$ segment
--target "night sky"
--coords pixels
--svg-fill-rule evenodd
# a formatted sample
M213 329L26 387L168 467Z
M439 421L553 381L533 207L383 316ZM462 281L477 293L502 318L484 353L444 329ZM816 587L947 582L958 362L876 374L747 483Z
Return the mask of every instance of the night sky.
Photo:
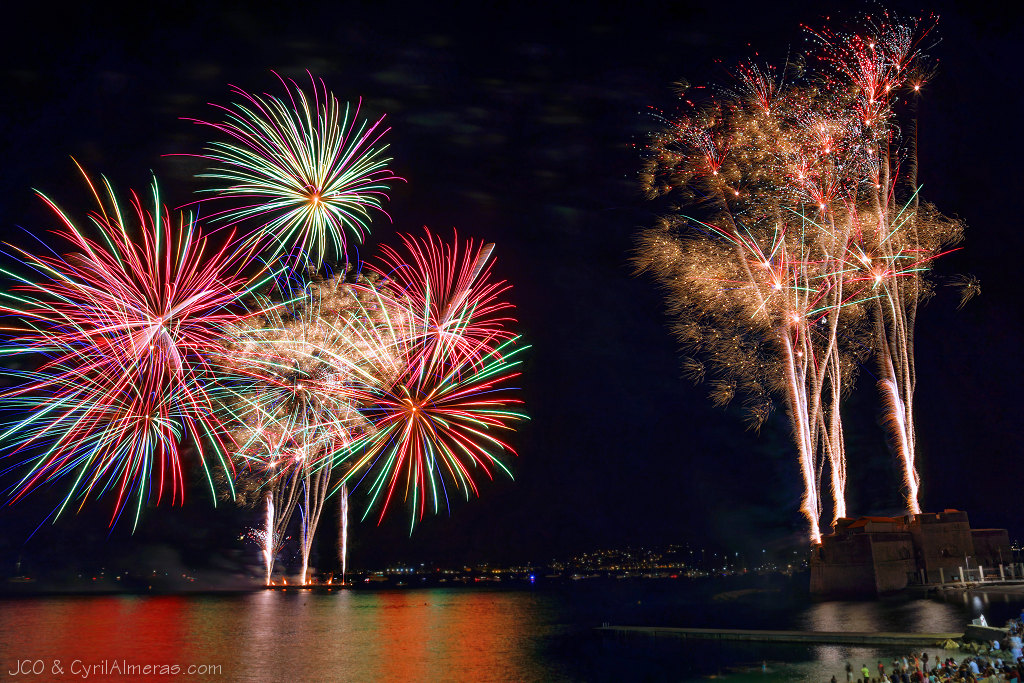
M780 4L628 3L616 11L581 5L457 11L286 3L267 10L104 9L54 17L50 8L7 28L0 60L0 235L16 245L54 225L32 188L42 190L79 218L92 206L70 156L94 174L106 173L121 190L146 188L152 169L172 207L193 201L201 162L176 155L200 152L208 132L181 117L215 118L210 102L230 102L229 83L253 92L281 93L271 69L301 81L308 68L342 100L361 97L366 114L388 113L393 169L409 182L394 184L389 209L395 224L378 219L362 255L422 226L496 242L497 275L507 280L529 351L522 381L529 421L513 439L521 457L512 463L516 479L482 483L480 499L455 503L452 514L426 519L409 538L406 511L397 509L380 529L370 520L353 528L355 565L393 561L539 561L585 549L646 543L710 544L744 553L799 546L806 526L798 510L801 487L788 422L780 409L759 433L746 432L739 408L717 409L684 377L655 284L632 275L628 260L635 233L655 219L656 206L642 198L636 177L646 133L656 125L647 108L672 108L672 82L719 83L727 77L721 64L757 52L775 62L803 46L799 22L815 24L841 7L862 9L860 2L779 10ZM1021 213L1024 98L1019 65L1024 33L1021 17L989 14L985 2L928 4L940 14L939 72L923 93L920 130L922 196L968 224L963 250L938 262L939 277L968 272L981 279L982 295L958 312L958 292L944 286L919 314L917 333L917 429L924 509L965 508L975 527L1009 527L1012 539L1023 533L1021 434ZM39 490L30 500L0 510L0 576L18 555L34 566L179 562L231 569L257 551L236 539L259 515L224 503L215 510L198 479L184 508L148 508L134 536L128 523L108 532L109 500L33 532L60 492ZM851 514L900 514L897 465L878 425L878 402L869 364L844 409ZM922 6L899 3L894 9L915 13Z

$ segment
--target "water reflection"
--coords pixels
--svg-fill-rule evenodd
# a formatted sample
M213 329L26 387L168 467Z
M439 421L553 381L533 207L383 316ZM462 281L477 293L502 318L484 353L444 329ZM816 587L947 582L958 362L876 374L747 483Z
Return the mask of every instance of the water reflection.
M416 590L368 592L340 591L327 594L293 590L262 592L239 596L99 596L46 598L0 601L0 652L12 661L0 662L10 670L17 658L93 662L121 660L131 663L220 664L227 680L390 680L413 681L460 680L552 680L552 666L536 659L537 643L548 631L549 616L533 594L514 592ZM82 680L69 674L53 680Z
M876 633L889 631L954 633L963 630L963 611L949 604L930 600L896 601L837 601L812 604L802 615L801 626L804 630L817 631L846 631ZM887 661L890 654L907 654L871 647L856 647L829 645L819 645L809 649L819 668L841 670L848 660L858 668L866 663L873 670L879 656Z
M19 658L52 658L89 660L111 658L152 661L156 654L162 660L183 656L190 648L186 615L193 605L193 600L179 596L166 596L147 598L132 596L106 596L101 598L73 597L11 601L3 604L3 619L0 623L0 643L5 644L1 651Z
M948 603L931 600L884 600L880 601L832 601L813 604L802 615L802 629L815 631L898 632L932 632L949 633L962 631L964 623L962 610Z
M721 671L731 680L745 681L744 667L760 681L826 681L849 661L859 666L906 653L889 649L728 643L689 645L670 638L640 640L600 637L591 629L603 621L617 623L876 632L888 631L957 632L982 610L992 624L1019 613L1020 596L951 593L940 598L851 602L810 602L796 594L755 595L728 601L715 600L690 584L595 584L584 586L559 586L546 590L419 589L317 593L292 589L239 595L47 597L0 601L0 665L11 669L15 659L122 660L129 663L212 664L223 667L219 680L244 681L289 680L417 681L693 680ZM760 671L766 659L770 673ZM83 680L69 674L61 680Z

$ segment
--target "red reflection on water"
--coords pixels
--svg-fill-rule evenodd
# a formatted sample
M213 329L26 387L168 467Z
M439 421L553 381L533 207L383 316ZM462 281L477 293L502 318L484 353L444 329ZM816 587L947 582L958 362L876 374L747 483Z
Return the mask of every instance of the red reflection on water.
M391 591L376 594L375 629L378 636L374 645L381 667L382 679L409 681L423 679L431 663L427 653L436 635L430 624L433 620L429 604L430 596L419 592Z
M131 596L107 597L60 598L41 600L16 600L5 603L3 613L6 624L4 636L6 656L18 659L43 659L50 663L59 659L68 678L82 679L81 671L94 665L109 666L116 660L134 665L187 663L192 654L187 651L189 643L185 614L189 609L188 599L180 596L140 597ZM90 676L88 680L104 680L99 674ZM53 668L47 665L48 676ZM73 676L72 667L79 673Z
M523 648L525 637L522 626L525 615L521 613L522 600L510 601L507 594L486 592L466 592L454 596L441 592L384 592L377 596L377 655L381 680L451 680L457 671L460 680L490 680L502 678L519 669L522 662L508 661L528 657ZM499 675L502 668L506 675Z
M87 596L0 601L0 664L11 670L19 659L60 659L65 666L76 659L87 665L118 660L132 665L163 664L222 666L221 673L203 676L181 675L173 680L349 680L353 681L544 680L544 665L539 663L532 645L546 626L536 596L519 592L411 589L374 592L348 591L320 595L307 591L269 591L237 596ZM84 680L81 673L50 676L44 680ZM87 680L133 680L92 674ZM145 680L172 680L158 675Z

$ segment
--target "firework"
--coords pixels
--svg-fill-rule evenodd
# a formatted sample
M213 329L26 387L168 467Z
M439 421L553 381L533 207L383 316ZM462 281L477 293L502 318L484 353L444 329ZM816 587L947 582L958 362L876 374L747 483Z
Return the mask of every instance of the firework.
M504 313L512 309L512 305L500 298L510 287L503 281L491 281L493 244L476 243L471 239L461 244L456 233L450 245L425 230L424 238L401 235L403 252L384 246L379 263L370 262L368 268L380 276L397 300L408 300L411 308L411 319L419 322L418 328L410 331L417 339L421 364L428 365L457 357L479 363L488 350L514 336L506 327L514 321Z
M267 503L267 511L265 529L264 547L263 551L266 569L266 582L269 586L272 578L272 573L276 548L274 524L274 508L272 495L267 495L266 499Z
M378 383L353 385L362 413L375 427L337 454L336 459L349 467L342 481L368 482L369 501L365 515L379 505L381 521L398 493L411 507L411 526L428 510L448 509L449 491L468 497L478 491L473 475L480 473L490 478L497 469L509 473L502 456L516 452L499 437L524 416L515 409L521 403L508 383L518 375L519 356L524 348L506 327L514 321L504 313L513 307L499 297L509 288L505 283L492 281L491 261L493 244L460 243L457 235L449 244L427 232L423 238L401 237L406 255L388 248L380 262L368 268L377 276L377 289L389 299L385 344L397 360L399 372Z
M526 347L516 345L518 336L482 354L475 361L466 356L458 356L452 364L410 365L393 385L365 391L366 413L375 426L375 432L354 443L338 456L351 466L345 481L369 479L369 501L366 513L379 504L381 521L398 493L412 509L410 530L429 508L436 513L444 506L448 511L450 493L458 491L466 498L479 492L473 476L478 473L490 478L497 469L512 476L502 458L504 454L516 455L514 449L499 437L502 432L512 431L514 423L526 417L515 408L521 404L508 383L518 376L519 355Z
M467 497L478 490L473 477L508 470L501 456L515 453L499 436L524 416L514 409L520 403L508 383L517 376L518 356L524 349L506 328L511 319L500 314L512 306L498 299L508 286L492 282L489 260L494 246L455 241L449 246L429 233L422 239L402 238L408 259L391 249L367 274L347 274L284 289L277 309L228 328L229 338L221 365L221 402L228 416L235 456L266 473L283 531L292 508L300 510L304 581L312 541L333 472L342 473L333 489L341 491L347 521L347 483L368 480L368 512L379 504L382 520L400 486L416 521L429 507L437 512L452 490Z
M212 218L227 223L241 222L255 226L251 235L275 253L289 253L300 266L307 263L317 269L327 257L345 257L349 234L360 242L368 231L372 212L383 212L389 181L400 180L386 167L390 159L385 156L383 117L372 123L359 118L360 104L343 106L324 84L311 76L312 90L308 93L291 80L280 79L286 93L284 99L270 94L257 95L233 88L240 101L228 107L219 107L226 119L222 122L194 121L218 130L227 140L210 143L202 156L215 164L202 176L213 182L210 191L216 200L230 202L232 207L218 211Z
M246 536L257 543L260 548L265 570L265 585L270 586L272 582L272 574L274 563L274 558L278 550L274 530L275 512L272 495L268 493L265 497L266 507L264 528L250 528Z
M283 288L277 307L266 306L263 315L251 317L227 328L227 341L219 365L221 386L217 394L230 431L232 453L266 476L278 516L276 533L283 534L296 507L300 512L301 529L302 581L306 581L308 561L320 515L328 494L335 453L377 428L361 413L359 399L364 388L390 382L400 371L401 359L394 356L405 322L404 314L366 278L357 277L353 283L338 275L330 280Z
M943 254L943 246L961 240L962 224L919 202L917 139L917 107L920 91L931 72L918 47L934 26L933 18L900 24L884 14L867 18L860 32L826 30L811 32L821 48L821 59L826 69L857 86L854 106L866 126L873 126L887 134L874 136L866 147L872 163L862 181L870 191L860 201L861 229L857 237L857 254L877 296L874 308L876 352L880 376L878 383L894 449L901 459L908 512L919 513L919 478L916 470L913 396L916 383L913 343L917 306L931 291L926 276L934 259Z
M210 481L210 465L231 467L223 457L220 422L209 395L212 372L209 355L220 346L222 326L239 318L233 302L266 276L260 271L251 282L241 274L251 255L246 250L213 249L189 215L172 216L161 204L156 182L152 187L152 211L133 192L126 207L119 203L111 185L104 178L102 193L86 178L99 207L88 217L100 239L89 238L53 201L41 195L62 226L52 231L65 252L37 255L12 246L11 256L32 271L28 276L4 270L16 285L2 295L0 311L8 317L3 356L43 360L32 370L6 370L18 383L0 396L5 412L16 415L5 423L1 437L7 456L20 457L28 472L11 489L14 501L36 487L63 479L71 482L57 515L72 501L112 492L116 497L113 522L128 502L134 500L135 520L154 492L157 503L169 491L173 502L180 502L185 494L181 449L191 443Z
M899 23L886 16L865 18L854 31L809 31L814 47L805 60L809 68L792 81L783 81L773 68L744 63L737 71L737 85L706 103L685 102L690 112L679 118L665 118L665 128L656 136L642 177L650 197L672 195L685 206L642 235L637 264L664 283L679 340L704 361L690 361L690 374L703 377L710 367L714 398L723 403L738 393L746 396L755 427L767 417L770 395L782 396L792 425L805 492L802 506L814 543L819 539L821 464L828 461L834 520L845 515L846 458L838 406L854 379L859 362L876 352L897 448L905 465L909 510L917 513L917 481L913 466L912 394L914 385L912 334L916 305L928 288L923 278L944 245L958 238L959 225L919 202L916 181L916 127L902 124L915 113L905 102L917 93L926 73L919 43L931 28L928 22Z
M406 312L364 277L352 284L341 276L284 290L277 305L263 304L263 315L249 317L225 328L226 340L218 365L221 375L220 404L236 428L232 435L235 452L270 466L305 461L311 452L321 459L339 445L350 442L373 426L360 412L354 386L364 387L388 382L401 371L403 358L398 355L401 339L408 337Z
M781 394L793 424L805 494L802 507L809 520L816 520L820 513L817 455L822 447L827 451L833 476L835 513L842 517L844 468L836 436L841 428L832 409L839 397L835 379L851 371L838 343L844 338L838 331L850 329L862 317L863 303L843 298L841 289L826 277L831 262L820 256L832 247L827 232L816 230L814 223L800 218L770 234L738 233L698 224L704 230L686 240L667 227L643 237L644 266L655 270L665 282L677 321L674 330L691 351L706 356L706 362L689 361L690 375L712 374L713 400L720 405L728 402L737 394L744 395L753 426L761 425L770 412L770 394Z

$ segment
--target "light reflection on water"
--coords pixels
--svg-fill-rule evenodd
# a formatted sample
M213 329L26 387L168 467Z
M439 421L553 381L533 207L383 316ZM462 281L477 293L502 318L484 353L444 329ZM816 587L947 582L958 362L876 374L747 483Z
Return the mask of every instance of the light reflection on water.
M962 633L965 625L983 613L991 624L1003 624L1008 618L1019 615L1024 607L1024 593L971 593L950 591L928 599L887 598L875 601L831 601L811 602L793 616L792 629L814 631L909 632L926 633ZM844 681L847 661L857 670L866 665L873 673L880 661L889 669L892 659L911 654L909 647L861 647L826 645L799 646L793 645L771 647L753 645L733 647L730 653L732 661L747 664L725 668L725 675L713 677L733 683L789 681L807 683L824 683L834 677ZM918 654L927 653L931 661L951 656L960 660L964 655L958 651L946 651L936 647L916 648ZM707 678L708 671L704 676L691 679Z
M847 631L870 632L895 631L902 632L953 632L962 629L963 610L949 603L931 600L900 602L894 609L885 609L886 603L862 601L832 601L813 604L801 615L800 626L801 630L820 631Z
M534 654L536 641L552 631L549 616L537 595L521 592L409 590L372 592L340 591L323 595L300 591L265 591L241 596L95 596L47 597L0 601L0 652L5 675L18 659L98 662L121 659L131 663L220 664L225 680L351 680L355 681L548 680L559 674ZM83 680L69 674L52 680Z
M874 633L890 631L904 632L953 633L963 630L963 611L948 603L931 600L918 600L898 604L898 609L884 609L884 603L858 601L832 601L813 604L801 615L800 629L812 631L848 631ZM806 679L828 681L832 673L837 674L837 679L843 678L839 673L845 670L845 662L850 661L857 670L865 663L873 672L879 659L888 664L894 656L910 654L889 648L875 648L828 645L817 645L810 648L813 665L801 673ZM932 647L929 657L936 657L939 652Z
M292 590L235 595L149 596L70 596L0 600L0 665L5 676L17 659L105 661L122 659L130 663L218 664L224 674L205 680L256 681L281 680L428 681L693 680L720 673L730 681L826 681L850 660L858 667L905 653L891 649L685 642L673 639L622 639L596 635L591 629L603 621L635 624L845 631L957 632L982 610L994 623L1020 611L1021 596L950 594L943 599L889 600L870 602L816 602L778 591L724 603L692 587L620 583L527 590L422 589L314 593ZM84 680L67 674L64 678L48 675L46 680Z

